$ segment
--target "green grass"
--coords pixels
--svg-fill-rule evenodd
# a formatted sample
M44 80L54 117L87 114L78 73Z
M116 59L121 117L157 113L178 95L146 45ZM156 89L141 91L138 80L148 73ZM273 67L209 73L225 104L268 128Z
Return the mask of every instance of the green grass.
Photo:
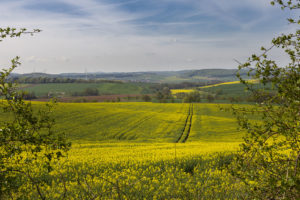
M210 93L220 93L220 95L227 96L234 96L234 97L247 95L250 94L249 92L245 91L245 85L244 85L240 83L236 84L227 84L215 86L216 87L199 88L202 92L203 91Z
M251 94L251 92L246 90L246 86L244 84L240 83L233 82L231 83L232 84L224 82L226 83L217 84L212 86L213 87L208 86L197 88L201 91L208 92L206 93L218 94L225 97L243 97L247 96ZM257 89L259 88L263 88L269 91L270 91L271 86L272 85L268 84L265 86L263 86L257 83L253 83L253 88Z
M45 96L50 92L55 93L64 93L66 97L67 96L70 96L72 93L77 92L82 92L87 88L89 88L98 89L100 94L104 94L102 95L109 94L141 94L150 93L149 85L144 83L48 83L46 84L38 84L32 85L29 87L24 88L24 90L30 92L34 92L36 96L40 97Z

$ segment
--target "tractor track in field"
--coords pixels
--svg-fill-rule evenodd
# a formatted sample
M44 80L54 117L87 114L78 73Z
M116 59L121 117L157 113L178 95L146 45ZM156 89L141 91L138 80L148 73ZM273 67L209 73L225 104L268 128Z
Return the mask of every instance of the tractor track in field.
M190 134L192 124L193 110L193 106L194 108L193 104L190 104L187 118L186 119L183 129L180 136L176 141L176 143L185 143L187 140Z
M189 112L190 110L189 115L190 113L188 128L187 133L182 142L183 143L185 143L188 138L190 134L192 124L193 110L194 106L195 105L191 104L190 108Z

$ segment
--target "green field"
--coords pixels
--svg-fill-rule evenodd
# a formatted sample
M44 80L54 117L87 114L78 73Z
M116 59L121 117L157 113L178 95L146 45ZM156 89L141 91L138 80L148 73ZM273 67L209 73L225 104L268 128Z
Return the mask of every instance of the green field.
M63 93L64 96L70 96L75 92L82 92L86 89L89 88L98 89L100 95L117 94L144 94L151 93L150 88L149 90L149 85L145 83L49 83L45 84L38 84L26 85L26 87L22 90L30 92L34 92L37 97L47 97L48 93L50 92L54 94L59 94Z
M123 141L146 142L175 142L180 136L185 126L190 104L142 103L59 103L55 110L54 114L56 121L56 130L65 132L71 140L76 141L82 140L87 141ZM187 142L198 141L223 142L237 142L241 140L242 135L236 131L237 126L234 118L229 112L220 111L218 104L193 104L193 109L192 124ZM33 103L38 107L41 103ZM220 107L229 107L225 104Z
M244 85L240 83L235 83L231 84L226 84L220 85L222 84L212 87L208 87L206 86L202 88L199 88L200 91L203 91L214 94L218 94L225 96L231 96L235 97L249 95L250 93L245 90L245 85Z
M238 81L233 81L235 82L226 82L218 84L205 86L204 87L196 88L199 90L207 93L216 94L225 97L242 97L244 98L252 94L251 93L251 92L246 90L246 86ZM264 86L261 84L257 83L257 81L253 80L250 81L253 85L251 86L255 89L259 89L257 88L268 90L268 91L271 90L271 86L272 85L268 84L265 86Z

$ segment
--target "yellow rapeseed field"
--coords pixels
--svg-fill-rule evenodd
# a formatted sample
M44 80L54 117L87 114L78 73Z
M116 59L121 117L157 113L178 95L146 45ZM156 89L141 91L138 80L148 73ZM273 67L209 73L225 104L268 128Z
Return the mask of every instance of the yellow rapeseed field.
M180 93L190 93L196 91L192 89L171 89L171 93L174 95Z
M207 88L219 86L224 85L238 84L242 83L239 81L234 81L230 82L226 82L217 84L210 85L199 87L200 88ZM246 82L251 83L256 83L259 81L255 80L249 80Z
M49 173L42 171L40 167L47 160L41 160L21 167L30 175L28 180L24 180L20 190L11 195L15 198L20 198L25 195L30 199L38 199L39 195L31 180L44 181L40 188L46 199L114 199L245 199L244 185L231 177L226 168L233 158L233 154L237 149L244 133L237 132L234 117L229 113L220 111L220 107L226 107L230 105L204 104L170 104L148 103L59 103L53 113L56 119L56 130L65 132L73 144L66 157L53 163L53 170ZM22 155L22 159L26 162L31 156ZM183 134L187 137L186 141L178 140ZM38 108L43 103L34 103L34 107ZM1 120L5 120L5 115L0 115Z

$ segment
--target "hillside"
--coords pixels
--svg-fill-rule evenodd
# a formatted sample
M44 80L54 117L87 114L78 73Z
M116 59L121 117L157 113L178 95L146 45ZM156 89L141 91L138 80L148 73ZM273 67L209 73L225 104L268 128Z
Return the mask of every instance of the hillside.
M229 112L220 111L219 107L215 104L170 104L148 103L59 103L54 112L54 116L56 120L56 129L61 132L65 132L69 138L74 141L122 141L145 142L191 142L196 141L219 142L237 142L241 141L242 134L237 132L235 119ZM36 102L32 104L36 107L40 107L43 103ZM0 119L4 122L5 116L1 114Z
M31 78L51 78L72 79L95 80L116 80L125 81L140 82L163 83L168 83L191 82L202 82L204 83L210 80L219 81L232 81L237 80L236 75L235 77L236 71L235 69L201 69L197 70L193 70L173 71L164 71L142 72L129 72L107 73L73 73L51 74L40 73L20 74L12 74L11 77L20 79Z
M85 96L84 94L80 95L87 89L97 89L99 93L96 95L103 95L126 94L145 94L152 93L152 91L149 84L145 83L126 83L121 82L117 83L58 83L36 84L28 84L20 87L25 91L29 92L33 92L38 97L48 97L48 94L51 93L54 95L71 96Z

